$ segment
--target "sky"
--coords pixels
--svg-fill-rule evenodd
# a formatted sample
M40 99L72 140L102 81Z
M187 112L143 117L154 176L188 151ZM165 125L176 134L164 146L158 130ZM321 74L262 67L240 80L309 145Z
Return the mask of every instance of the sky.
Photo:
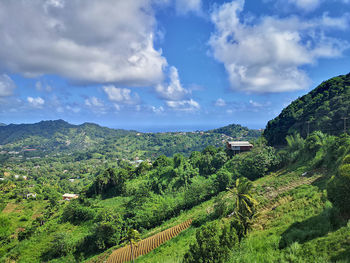
M0 123L32 123L44 120L62 119L74 124L92 122L112 128L135 129L141 131L205 130L234 123L253 128L264 128L267 122L277 116L289 103L308 92L327 79L350 72L350 0L236 0L232 1L194 0L20 0L14 1L0 0Z

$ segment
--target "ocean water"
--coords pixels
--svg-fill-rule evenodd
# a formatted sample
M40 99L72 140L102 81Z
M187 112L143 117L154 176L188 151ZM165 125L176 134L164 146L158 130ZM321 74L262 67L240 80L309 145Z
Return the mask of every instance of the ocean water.
M192 124L184 125L155 125L129 126L125 126L121 129L131 130L135 130L141 132L155 133L164 132L182 132L201 131L205 131L218 128L223 126L225 125L210 125L206 124L200 125L196 124L190 125ZM122 128L120 127L110 127L116 129Z

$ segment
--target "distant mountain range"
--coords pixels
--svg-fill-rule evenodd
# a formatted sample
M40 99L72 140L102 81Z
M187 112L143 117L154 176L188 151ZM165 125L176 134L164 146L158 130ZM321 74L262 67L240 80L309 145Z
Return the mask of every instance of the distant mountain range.
M121 158L150 158L160 154L164 154L169 156L175 153L179 153L188 154L193 151L204 149L207 145L223 146L223 141L232 139L249 140L257 138L261 135L261 131L257 130L251 130L240 125L232 124L221 128L203 132L178 132L156 133L143 133L131 130L114 129L103 127L93 123L86 123L79 125L74 125L62 120L53 120L30 124L11 124L4 126L0 126L0 142L3 151L10 151L23 152L27 155L33 156L54 153L71 152L85 152L105 154L109 153ZM27 149L31 149L29 154Z

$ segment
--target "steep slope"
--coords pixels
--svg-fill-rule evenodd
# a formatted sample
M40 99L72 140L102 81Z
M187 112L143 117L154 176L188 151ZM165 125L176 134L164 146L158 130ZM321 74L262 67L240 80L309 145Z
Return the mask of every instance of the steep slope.
M344 118L348 118L350 111L350 73L348 74L335 77L324 82L307 94L294 101L287 107L274 119L268 122L267 126L263 134L270 145L280 145L285 144L285 137L289 134L297 132L304 136L313 131L320 130L325 133L338 135L344 132Z

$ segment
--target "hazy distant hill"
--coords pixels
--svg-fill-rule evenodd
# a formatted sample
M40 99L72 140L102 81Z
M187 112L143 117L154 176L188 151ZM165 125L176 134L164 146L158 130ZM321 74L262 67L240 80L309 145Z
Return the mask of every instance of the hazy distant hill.
M27 149L35 149L35 151L31 151L31 155L47 153L74 152L78 151L82 152L99 153L129 159L136 157L145 158L149 158L163 154L170 156L176 153L188 154L193 151L204 149L207 145L223 146L223 141L227 140L231 137L249 140L259 137L260 133L238 125L230 125L223 128L205 132L185 132L151 133L141 133L134 131L112 129L91 123L86 123L79 125L70 124L62 120L57 120L53 121L43 121L33 124L12 124L0 127L0 143L5 150L25 151Z
M324 82L307 94L294 101L288 106L274 119L268 122L264 135L270 145L279 145L285 143L285 137L289 134L297 132L304 136L315 130L320 130L323 132L333 134L340 134L344 132L344 118L348 118L350 113L350 73L348 74L332 78ZM350 118L348 121L348 127L350 127Z
M240 139L244 138L247 139L247 140L256 138L260 136L262 132L262 130L250 129L246 127L244 127L238 124L232 124L219 128L208 131L210 132L224 134L228 136L232 137L236 139Z

